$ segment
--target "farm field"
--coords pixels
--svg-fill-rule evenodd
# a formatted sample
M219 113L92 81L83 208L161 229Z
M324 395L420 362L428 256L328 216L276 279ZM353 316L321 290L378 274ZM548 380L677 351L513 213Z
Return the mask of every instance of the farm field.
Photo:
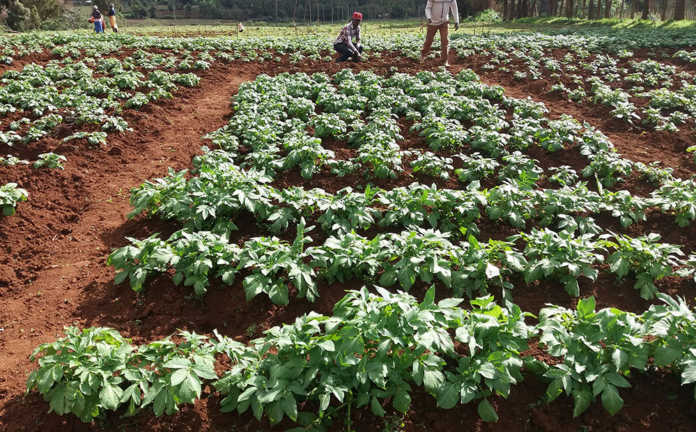
M542 430L694 430L696 426L696 135L696 33L678 29L591 30L578 32L454 35L447 71L433 52L423 65L418 62L421 35L406 32L367 39L367 62L335 64L325 36L277 37L175 37L65 33L0 36L0 246L0 411L0 430L353 430L357 431Z

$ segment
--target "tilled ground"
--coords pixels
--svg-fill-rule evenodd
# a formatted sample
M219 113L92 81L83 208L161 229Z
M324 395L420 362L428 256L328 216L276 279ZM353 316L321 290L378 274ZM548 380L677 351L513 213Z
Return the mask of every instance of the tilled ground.
M313 304L294 299L288 307L279 307L260 297L247 304L240 285L225 287L214 284L203 300L191 300L189 289L174 286L167 275L155 279L143 295L135 295L127 285L113 286L113 270L104 263L110 250L126 243L125 236L142 238L154 232L170 233L179 227L170 222L137 218L127 221L129 190L147 179L166 175L168 166L176 170L191 168L191 157L200 152L201 136L222 126L231 114L230 99L240 84L262 73L299 72L337 72L345 65L307 62L295 65L288 63L236 63L215 66L203 74L200 87L178 91L174 100L147 106L140 112L128 112L125 116L135 131L110 138L107 150L62 146L59 140L50 138L37 143L42 149L55 149L68 157L65 170L35 171L27 167L6 168L0 174L0 184L13 180L29 191L30 201L19 204L16 216L0 219L0 246L6 252L0 259L0 430L56 431L73 430L269 430L271 426L248 415L220 414L218 396L208 387L202 400L173 416L157 418L147 411L131 419L111 414L103 423L84 425L73 417L47 414L48 406L37 393L23 395L27 375L33 367L27 357L39 343L55 340L65 325L113 327L140 343L161 338L183 329L206 333L215 329L243 341L259 335L264 329L290 320L311 310L327 314L346 289L356 289L360 284L320 286L321 297ZM696 411L691 390L681 388L675 375L651 374L632 378L633 387L622 392L626 407L612 418L597 403L579 419L572 419L572 400L563 397L549 406L539 402L546 387L531 375L524 383L513 388L510 400L494 400L501 419L498 424L481 423L473 405L446 411L437 409L431 396L415 393L413 407L403 420L393 415L382 421L363 410L353 412L352 427L359 431L383 430L388 423L409 431L493 430L558 430L626 431L643 430L696 431ZM694 172L683 149L667 145L651 146L653 136L609 127L601 113L562 101L550 100L545 93L480 71L483 82L503 85L510 96L532 98L544 101L554 117L566 113L588 121L605 132L625 157L636 160L659 158L681 175ZM609 305L640 311L647 306L629 284L617 284L609 277L600 279L591 289L601 306ZM550 283L515 290L515 299L524 309L536 312L546 302L568 305L575 303L558 286ZM696 233L693 226L682 231L658 214L634 230L661 232L667 241L683 244L686 250L696 250ZM379 74L390 74L391 68L414 73L422 69L437 70L437 64L420 65L394 53L366 63L348 65L355 70L369 69ZM533 154L543 167L579 163L572 151L555 155ZM666 280L660 288L670 293L693 298L696 291L693 283ZM282 182L330 188L333 180L321 178L306 182L289 174ZM502 227L482 222L482 236L497 237ZM453 58L455 72L468 66L476 70L478 62ZM242 233L253 233L256 228L251 220L239 224ZM335 423L336 431L345 420L338 418ZM273 429L284 430L292 425L282 424ZM423 286L414 289L416 295L422 294ZM37 149L28 148L27 155L34 155ZM630 189L643 188L637 181Z
M686 156L686 148L696 144L696 138L691 125L682 125L677 133L653 130L638 124L632 126L626 122L612 117L610 108L589 102L575 103L556 93L550 92L553 82L545 79L534 80L530 79L518 80L513 78L513 71L527 71L527 65L518 59L507 65L511 72L505 72L496 70L486 71L482 67L490 61L486 56L475 55L457 61L476 71L486 83L504 86L507 96L522 98L530 97L537 101L544 102L549 110L550 117L557 118L564 114L587 121L610 138L620 153L632 160L645 163L661 161L663 166L672 167L676 176L687 178L696 173L696 166L693 160ZM659 62L672 65L679 71L686 71L693 74L696 69L696 65L670 58L676 50L672 49L664 51L668 57L658 59ZM628 59L620 59L617 67L627 67L628 61L640 61L649 59L647 49L636 51L635 56ZM568 50L553 50L551 56L557 60L561 60ZM647 105L647 99L635 97L630 100L639 107ZM579 67L575 73L582 76L586 81L593 75ZM624 82L618 80L610 84L614 88L627 88ZM562 76L562 82L569 86L571 81L568 77Z

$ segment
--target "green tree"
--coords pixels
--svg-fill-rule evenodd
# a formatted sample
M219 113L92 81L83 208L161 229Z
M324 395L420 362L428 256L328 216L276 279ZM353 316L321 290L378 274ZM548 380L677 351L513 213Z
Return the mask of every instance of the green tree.
M2 6L7 9L7 17L6 22L9 28L18 31L25 30L30 14L30 10L17 0L12 1L6 1Z

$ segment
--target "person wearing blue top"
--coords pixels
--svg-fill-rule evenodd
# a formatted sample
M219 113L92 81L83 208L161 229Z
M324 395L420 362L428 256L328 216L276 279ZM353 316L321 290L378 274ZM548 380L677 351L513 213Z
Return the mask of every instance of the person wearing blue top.
M90 21L94 23L95 34L96 33L103 33L104 31L102 17L101 13L99 10L97 5L93 5L93 10Z

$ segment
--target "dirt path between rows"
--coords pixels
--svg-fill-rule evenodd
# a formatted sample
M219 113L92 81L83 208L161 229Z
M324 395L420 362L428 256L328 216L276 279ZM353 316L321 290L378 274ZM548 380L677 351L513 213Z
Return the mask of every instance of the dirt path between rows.
M91 319L98 311L89 311L90 307L98 307L88 296L91 287L110 282L104 277L105 258L114 242L123 242L124 235L138 235L130 232L126 216L130 208L128 191L149 178L166 175L167 168L182 169L190 167L191 157L200 151L202 135L223 125L230 110L230 99L242 82L254 79L255 73L234 71L232 67L217 66L202 79L200 88L182 91L183 101L179 98L161 105L147 107L143 116L128 119L135 131L109 140L109 152L82 149L70 153L63 172L51 170L47 175L57 178L54 185L49 184L49 191L32 189L32 185L47 186L32 177L43 177L27 170L19 181L29 190L30 200L21 206L16 217L3 219L0 226L5 235L0 238L4 250L31 261L22 274L5 275L4 284L0 282L0 350L3 354L0 364L0 405L8 406L6 398L21 395L27 374L27 356L38 344L53 340L64 324L92 325ZM36 250L31 237L45 238L49 230L55 230L53 242L42 245L44 250ZM0 408L0 430L6 427L12 428L13 417ZM23 216L44 213L43 226L36 222L28 224ZM51 220L56 217L56 206L63 206L63 219ZM86 287L79 290L65 288L71 285Z

